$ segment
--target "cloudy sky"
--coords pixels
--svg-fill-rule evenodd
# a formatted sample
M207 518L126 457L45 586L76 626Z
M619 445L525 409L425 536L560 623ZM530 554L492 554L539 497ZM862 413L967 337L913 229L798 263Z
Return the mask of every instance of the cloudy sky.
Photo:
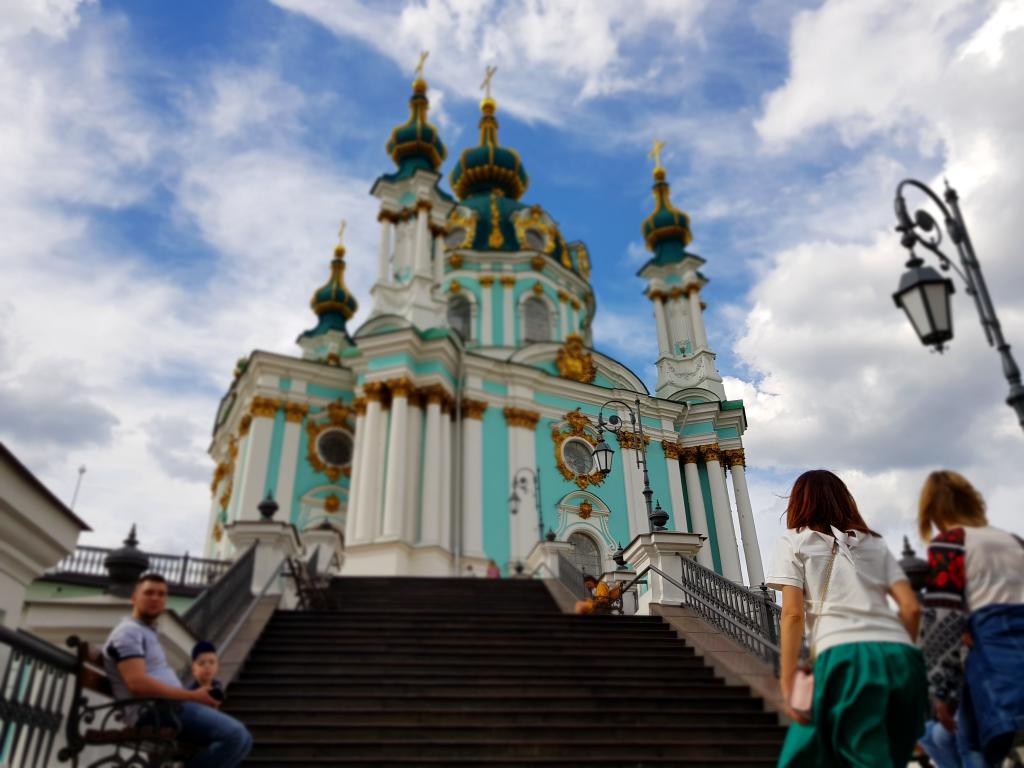
M1024 435L1003 400L1007 387L962 286L954 298L956 340L944 356L925 351L890 298L905 261L893 230L892 193L903 176L956 185L1008 339L1024 354L1024 277L1016 238L1024 189L1024 12L1023 0L758 0L646 0L591 2L424 0L402 4L351 0L177 0L172 3L60 0L6 0L0 26L0 436L58 495L69 501L80 464L88 467L76 510L96 528L88 543L113 544L137 521L144 548L166 551L200 550L213 463L205 455L216 405L238 357L256 348L293 353L295 335L314 324L307 298L325 277L339 218L348 219L349 281L366 310L377 236L371 181L392 166L383 149L390 128L406 118L411 69L426 48L433 114L451 151L475 143L479 84L485 64L495 63L502 142L519 149L533 181L526 199L544 204L568 235L590 245L598 303L594 344L654 381L652 312L634 272L645 257L638 227L651 206L648 146L664 138L674 202L692 215L694 249L708 260L707 325L731 397L744 399L751 427L744 440L762 549L770 551L793 477L805 468L830 467L848 480L869 522L893 537L910 531L918 487L927 471L944 466L964 471L986 495L995 521L1020 532Z

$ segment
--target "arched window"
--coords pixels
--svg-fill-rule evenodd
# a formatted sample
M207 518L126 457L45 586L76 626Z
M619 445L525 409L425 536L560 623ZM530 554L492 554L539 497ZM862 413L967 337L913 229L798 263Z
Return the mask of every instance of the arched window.
M471 306L469 300L465 297L460 295L456 295L449 300L447 312L447 318L450 327L458 333L463 340L469 340L471 337Z
M577 568L584 573L599 577L603 571L600 552L597 545L591 537L581 533L573 533L568 537L568 542L572 547L572 559Z
M546 341L550 340L550 316L548 306L540 297L533 296L522 302L522 316L524 332L524 340L528 342Z

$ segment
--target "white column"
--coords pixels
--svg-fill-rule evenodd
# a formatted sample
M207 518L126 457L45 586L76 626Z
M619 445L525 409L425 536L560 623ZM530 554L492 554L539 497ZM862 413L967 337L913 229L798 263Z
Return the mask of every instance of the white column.
M685 317L687 310L680 292L674 290L666 305L666 313L669 329L669 342L672 353L675 354L677 347L682 350L688 337L688 324Z
M467 557L483 557L483 470L482 419L487 406L486 402L480 401L469 404L463 400L462 432L464 461L462 477L462 531L463 555Z
M252 419L242 455L244 459L244 473L238 491L237 520L258 520L260 516L257 507L263 496L266 485L271 439L277 402L266 398L257 397L253 401L251 408Z
M509 478L513 478L518 470L525 468L535 472L536 465L536 426L540 417L539 413L521 409L509 409L506 413L508 428L509 452ZM514 515L509 515L510 535L510 545L515 548L510 551L511 560L525 562L526 557L539 539L537 525L535 488L531 479L526 489L519 491L520 500L519 511Z
M693 532L704 537L704 543L698 555L698 562L708 568L713 568L713 559L710 547L709 531L697 464L698 452L696 448L684 448L682 453L687 496L689 503L691 520Z
M690 314L691 326L693 330L693 342L694 350L707 349L708 343L704 324L699 290L692 290L688 295Z
M423 485L419 541L424 544L437 545L441 542L440 528L442 473L449 471L450 462L442 451L442 420L441 405L445 392L437 385L424 392L427 401L425 425Z
M286 405L285 418L286 418L276 484L276 499L279 503L282 513L281 519L290 523L299 453L300 437L302 422L306 411L304 406L298 408L293 404Z
M378 281L387 283L390 279L389 269L391 256L391 246L394 223L389 219L385 218L381 218L381 238L379 254L379 272Z
M365 436L363 444L363 456L360 462L359 473L356 483L358 490L358 506L355 511L356 515L353 543L364 543L372 540L376 535L380 501L378 483L382 450L385 444L383 430L385 420L381 400L383 393L383 385L377 381L364 385L364 392L368 402L364 425Z
M679 446L671 444L667 445L663 443L663 448L668 448L664 452L665 457L672 509L672 515L677 531L688 531L685 510L682 481L678 457Z
M481 318L481 344L485 346L493 344L500 345L500 341L494 340L492 302L493 304L493 289L494 277L491 275L485 275L480 278L481 294L480 308Z
M459 458L454 456L452 435L453 429L452 415L453 409L452 401L446 398L442 406L440 425L442 466L440 494L440 527L439 531L440 545L445 549L451 552L452 546L453 499L452 486L452 481L454 462Z
M651 291L651 298L654 309L655 321L659 351L659 358L666 355L670 354L670 350L664 306L661 300L662 295L660 291Z
M750 586L757 586L764 582L764 573L754 519L745 476L745 459L742 449L727 452L731 467L733 485L748 577Z
M731 511L725 486L724 474L719 459L720 452L717 445L701 446L702 455L706 463L717 535L719 553L722 570L725 577L742 584L742 574Z
M421 437L423 426L423 416L422 401L417 392L411 392L408 401L408 422L406 462L407 466L407 477L405 498L402 515L402 537L405 542L416 542L416 529L421 498Z
M405 504L408 468L406 459L409 409L408 398L412 388L412 383L405 379L388 381L388 385L392 395L391 421L388 433L388 456L386 472L384 509L382 535L386 539L401 538L402 530L403 509Z
M354 402L356 413L355 437L348 498L346 510L345 539L346 546L356 541L356 521L360 507L359 496L362 486L360 474L366 461L367 443L366 415L367 405L365 398L359 397Z
M444 276L444 251L442 237L434 235L432 243L434 258L434 279L436 284L439 285L443 282Z
M414 248L414 273L421 275L430 275L430 260L428 219L430 211L429 204L418 203L417 208Z
M559 323L560 335L559 340L563 341L570 334L570 325L568 297L563 291L558 297L559 301L558 309L559 315Z
M515 277L510 274L502 277L501 280L503 287L503 317L504 337L502 342L502 346L515 346L515 333L514 316L515 308L513 304L513 294L515 282Z

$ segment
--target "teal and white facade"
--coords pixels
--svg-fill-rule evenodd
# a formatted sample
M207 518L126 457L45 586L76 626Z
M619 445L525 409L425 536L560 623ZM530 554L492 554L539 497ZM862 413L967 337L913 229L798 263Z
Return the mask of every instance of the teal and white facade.
M627 367L591 348L595 308L587 246L564 236L552 212L524 198L530 182L520 155L499 143L495 101L482 101L479 142L455 158L445 191L441 169L448 152L428 117L427 83L415 80L408 120L394 130L386 146L397 169L378 178L371 191L379 200L379 252L355 257L377 261L369 318L356 330L347 327L358 305L344 283L345 249L336 247L328 281L312 297L317 325L299 337L300 357L257 351L240 364L218 413L210 452L215 461L207 555L231 556L227 525L258 517L257 504L270 492L282 508L277 517L305 531L333 528L343 537L342 574L451 575L524 561L540 537L534 483L520 493L519 513L509 514L511 479L521 467L538 471L542 528L590 553L600 571L612 569L612 553L648 527L633 439L604 435L617 454L607 477L595 472L591 457L599 408L611 397L629 401L639 392L653 496L671 516L667 528L705 535L698 560L737 581L762 582L763 574L744 473L743 434L747 424L742 402L727 398L703 324L703 259L689 252L689 219L672 206L663 168L655 169L655 208L642 227L652 257L639 273L648 283L659 350L657 388L653 395Z

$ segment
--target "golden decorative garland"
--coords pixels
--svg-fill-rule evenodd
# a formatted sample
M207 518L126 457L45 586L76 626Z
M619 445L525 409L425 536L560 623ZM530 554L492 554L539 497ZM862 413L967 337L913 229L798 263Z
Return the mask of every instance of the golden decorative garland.
M541 232L545 237L545 243L542 252L549 255L554 251L559 234L556 226L549 216L537 204L528 209L522 210L513 215L512 219L517 239L521 249L526 249L526 234L528 230L535 229Z
M566 465L562 453L562 447L567 440L576 438L584 440L593 447L597 445L598 440L585 430L594 428L589 419L578 407L573 411L564 414L564 418L569 427L561 428L555 423L551 428L551 436L554 446L556 466L561 475L567 480L574 482L582 490L591 485L601 485L605 478L600 472L596 471L586 475L575 473Z
M477 212L464 206L458 206L452 210L447 219L445 232L450 233L461 227L465 233L462 240L458 243L448 244L449 249L472 247L475 238L477 225ZM454 269L462 268L462 256L454 253L448 260Z
M336 483L342 475L351 477L351 463L344 467L328 464L321 459L316 449L317 440L322 433L333 428L341 428L348 432L354 443L354 425L350 424L350 420L355 414L355 409L341 402L332 402L326 407L327 420L322 422L308 421L306 425L307 437L307 461L313 469L327 476L332 483Z
M593 355L585 350L583 339L579 334L574 333L567 336L563 347L557 351L556 364L560 377L584 383L592 383L597 376L597 368L593 361Z

